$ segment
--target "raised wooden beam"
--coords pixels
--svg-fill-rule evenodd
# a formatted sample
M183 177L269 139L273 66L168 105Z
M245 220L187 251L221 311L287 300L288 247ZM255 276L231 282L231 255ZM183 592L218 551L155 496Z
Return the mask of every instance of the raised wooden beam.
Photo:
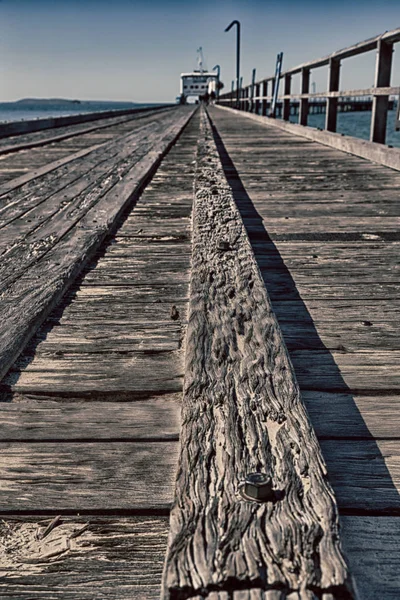
M337 124L337 114L338 98L327 98L326 116L325 125L325 129L329 131L335 132ZM329 63L328 86L328 91L330 92L339 90L340 71L340 60L334 59L330 59Z
M212 599L245 598L354 599L348 571L340 546L337 508L318 443L301 400L299 390L283 339L241 218L225 176L207 115L203 112L195 178L192 270L181 436L181 447L175 497L171 515L171 528L164 572L162 599L167 600L184 600L195 597ZM250 484L249 475L255 473L264 484Z
M386 127L389 96L375 96L373 99L370 137L370 141L384 144L386 140ZM375 78L375 87L383 87L390 86L393 50L393 44L379 39L376 65Z
M300 125L307 125L308 119L308 107L309 103L308 98L304 97L300 99L299 117L299 121L298 121ZM301 73L301 90L302 94L308 94L310 85L310 69L303 69Z

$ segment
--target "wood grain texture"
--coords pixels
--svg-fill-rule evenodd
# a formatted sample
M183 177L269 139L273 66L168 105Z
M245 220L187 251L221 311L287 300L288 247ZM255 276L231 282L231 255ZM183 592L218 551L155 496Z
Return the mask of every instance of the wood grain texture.
M11 402L1 404L1 442L22 441L81 441L109 440L172 439L177 440L179 435L179 417L181 402L181 393L154 396L134 402L74 402L67 398L54 395L50 398L14 395Z
M4 375L24 346L92 255L132 200L134 194L148 177L175 140L193 114L193 110L176 113L173 122L164 130L155 135L152 148L126 173L125 177L101 197L98 201L79 221L76 227L70 228L56 245L52 241L44 254L40 249L42 259L30 263L29 272L25 272L2 293L3 307L1 318L0 377Z
M112 398L113 394L130 394L131 398L158 393L178 392L182 389L183 369L178 351L169 352L165 351L135 352L132 348L127 352L105 353L101 355L90 353L65 353L61 350L56 350L46 356L38 355L33 359L27 355L22 356L15 364L4 378L1 390L9 390L19 393L35 391L51 394L56 390L60 396L74 394L78 396L94 398L104 396Z
M173 481L178 455L178 441L150 442L122 442L74 443L66 442L30 442L0 443L1 492L0 514L43 511L50 513L68 511L136 511L168 510L172 499Z
M293 350L290 354L296 373L297 378L302 389L316 390L351 391L355 393L372 392L379 390L389 390L394 391L400 389L400 352L396 350L384 350L351 352L340 350L331 354L325 350L310 350ZM333 363L338 368L332 369Z
M356 441L350 440L321 440L321 448L328 467L329 479L335 491L340 510L350 512L350 514L361 514L365 511L377 514L400 515L400 452L398 440L372 440Z
M145 517L113 518L90 516L62 517L54 529L41 541L37 541L37 534L43 533L52 518L7 518L0 524L0 596L5 599L22 600L90 600L94 598L104 600L155 600L159 598L162 567L168 532L168 517ZM73 537L80 530L80 535Z
M400 438L400 395L378 395L366 396L347 393L336 393L321 391L310 391L302 390L302 398L306 405L309 415L318 437L371 439L376 438Z
M180 456L175 500L171 514L171 529L164 573L162 597L170 600L206 595L216 590L234 592L251 588L297 594L299 598L309 598L311 592L332 593L338 598L353 598L347 568L340 549L336 506L316 438L300 399L299 392L285 347L241 219L224 175L208 119L202 114L202 132L198 149L193 222L193 251ZM273 479L276 501L259 504L242 499L238 492L239 485L247 473L256 471L267 472Z
M165 109L153 110L149 109L143 113L129 115L122 117L113 117L101 119L94 124L83 123L58 127L10 137L0 140L0 155L17 152L37 147L41 147L52 144L79 136L79 141L74 140L74 143L82 144L82 140L88 138L87 134L94 132L109 135L108 131L112 131L114 135L122 128L117 126L127 124L131 127L135 125L136 121L172 109L164 108Z
M360 600L375 600L379 599L392 600L397 600L399 596L400 582L400 517L366 517L344 516L341 519L341 528L343 545L354 576Z

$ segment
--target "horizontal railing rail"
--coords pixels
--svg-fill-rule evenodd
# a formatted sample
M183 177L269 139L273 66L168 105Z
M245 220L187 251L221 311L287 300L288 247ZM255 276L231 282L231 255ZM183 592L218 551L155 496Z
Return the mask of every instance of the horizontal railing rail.
M390 96L400 96L400 87L391 86L393 45L400 41L400 27L315 60L307 62L282 72L277 82L274 75L258 81L253 77L252 83L240 88L238 96L235 90L220 95L216 102L265 116L276 116L269 114L275 89L283 79L284 87L283 92L278 98L282 118L288 122L295 108L298 112L300 125L308 125L308 116L316 105L320 108L322 98L326 114L325 127L327 131L335 132L337 128L337 115L341 108L351 109L350 103L353 102L355 111L362 101L366 109L372 109L371 121L370 140L379 143L386 143L387 111L395 106ZM366 89L340 91L340 69L342 60L377 49L374 86ZM310 79L311 69L328 66L328 80L326 92L310 93ZM292 76L301 74L301 88L299 93L291 93Z

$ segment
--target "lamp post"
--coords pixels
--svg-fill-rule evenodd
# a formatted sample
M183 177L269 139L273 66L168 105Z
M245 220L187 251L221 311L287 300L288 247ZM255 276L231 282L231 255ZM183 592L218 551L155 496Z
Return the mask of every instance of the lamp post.
M216 70L217 70L217 86L216 93L217 99L219 96L219 91L220 73L220 65L217 64L217 65L213 67L213 71Z
M235 24L237 27L237 33L236 54L236 108L240 107L239 106L239 96L240 66L240 34L241 26L239 20L233 20L230 24L225 30L227 33Z

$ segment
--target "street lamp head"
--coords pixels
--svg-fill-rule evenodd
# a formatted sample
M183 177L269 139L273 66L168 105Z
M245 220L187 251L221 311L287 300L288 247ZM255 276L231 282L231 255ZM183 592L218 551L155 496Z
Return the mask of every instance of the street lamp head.
M240 22L237 20L233 20L230 24L224 31L227 32L235 25L237 25L239 29L240 25Z

